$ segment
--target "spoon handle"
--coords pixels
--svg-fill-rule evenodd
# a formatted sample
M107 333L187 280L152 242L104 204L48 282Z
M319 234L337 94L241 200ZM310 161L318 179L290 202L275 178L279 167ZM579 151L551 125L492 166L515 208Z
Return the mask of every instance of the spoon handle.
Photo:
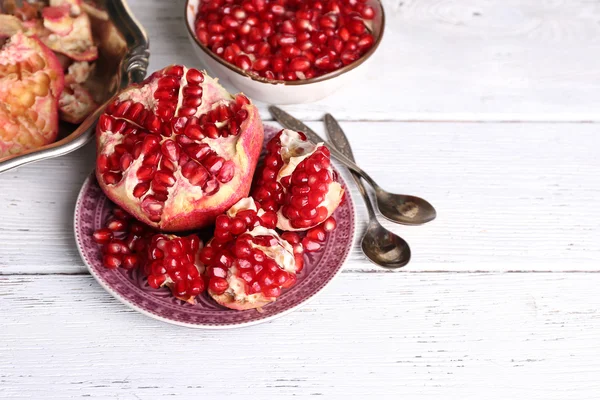
M341 163L349 169L357 173L375 189L380 189L377 184L368 174L336 148L322 138L310 128L300 121L276 106L269 106L269 111L274 118L286 128L304 132L310 140L316 143L322 142L326 144L329 149L331 154Z
M355 161L349 141L336 119L331 114L326 114L324 119L326 127L327 136L331 143L331 147L334 147L346 156L350 160ZM356 183L356 185L364 200L369 216L370 220L376 219L376 215L370 198L359 175L350 169L350 171Z

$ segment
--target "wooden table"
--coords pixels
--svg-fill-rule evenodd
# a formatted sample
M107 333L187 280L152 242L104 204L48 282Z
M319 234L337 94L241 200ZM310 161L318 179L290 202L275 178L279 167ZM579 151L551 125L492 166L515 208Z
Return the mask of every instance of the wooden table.
M388 27L384 43L373 59L371 76L318 103L285 108L322 133L321 116L328 111L340 119L351 141L359 164L388 190L424 196L438 208L438 220L423 227L403 227L381 221L411 244L414 258L405 269L393 273L381 270L364 259L357 242L340 276L310 304L282 318L255 327L219 332L187 329L161 323L131 310L107 294L88 274L75 248L72 222L75 199L83 181L93 168L95 151L92 144L68 156L19 168L0 176L0 399L218 399L346 398L367 399L591 399L600 396L600 95L600 3L583 0L557 1L519 0L388 0ZM151 71L175 62L198 66L185 34L181 2L130 0L130 4L151 38ZM355 190L359 232L365 228L366 211ZM263 104L263 119L270 119Z

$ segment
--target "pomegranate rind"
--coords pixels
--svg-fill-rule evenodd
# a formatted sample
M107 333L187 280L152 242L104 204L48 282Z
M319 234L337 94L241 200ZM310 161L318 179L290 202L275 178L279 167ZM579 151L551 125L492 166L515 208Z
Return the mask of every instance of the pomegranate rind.
M45 28L54 33L61 36L65 36L72 32L74 25L73 20L70 15L70 8L67 4L62 6L52 7L46 7L42 10L43 24Z
M248 113L247 118L240 124L240 133L236 136L231 136L222 143L217 139L204 139L214 149L230 145L226 150L233 153L227 160L232 160L236 167L234 176L229 182L220 184L219 191L211 195L206 195L197 187L190 185L182 175L180 169L174 172L177 183L169 189L169 197L164 203L160 221L154 222L142 208L142 200L132 196L133 189L139 182L135 175L141 164L137 159L118 184L106 184L98 167L95 172L100 186L108 197L142 222L163 231L178 232L196 229L211 225L218 215L222 214L238 201L248 195L264 139L263 125L257 108L251 103L241 107ZM114 104L127 100L142 102L147 106L147 110L154 106L155 101L152 97L162 73L170 67L153 74L141 84L133 85L121 92ZM195 115L200 115L226 101L235 100L217 81L204 74L202 104ZM114 147L123 139L123 135L104 131L98 123L97 136L98 161L103 156L109 155Z
M52 142L56 139L58 131L58 112L57 99L62 92L64 84L64 76L59 62L53 53L35 37L28 37L19 32L11 37L9 41L0 52L0 157L17 154L32 148L37 148Z
M94 44L92 35L90 18L87 14L82 13L73 19L73 28L68 34L63 36L54 34L50 34L40 35L41 40L51 49L59 53L63 54L76 61L95 61L98 57L98 49Z

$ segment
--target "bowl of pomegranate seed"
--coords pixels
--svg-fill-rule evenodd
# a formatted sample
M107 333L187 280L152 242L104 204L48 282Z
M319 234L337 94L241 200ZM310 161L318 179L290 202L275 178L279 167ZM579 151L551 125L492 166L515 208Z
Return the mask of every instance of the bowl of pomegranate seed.
M340 88L362 77L368 68L368 60L377 49L382 39L385 23L383 5L377 0L186 0L186 20L189 36L196 54L212 75L226 77L236 87L252 98L275 104L295 104L313 102L328 96Z

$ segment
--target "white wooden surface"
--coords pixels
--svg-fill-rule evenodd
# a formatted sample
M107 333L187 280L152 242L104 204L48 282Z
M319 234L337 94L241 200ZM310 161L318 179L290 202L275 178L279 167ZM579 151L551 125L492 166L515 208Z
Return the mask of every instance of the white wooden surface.
M315 122L327 111L341 119L360 165L391 191L418 194L430 200L440 212L437 221L421 228L383 224L407 239L413 249L413 260L403 271L385 272L364 260L357 242L342 274L310 304L276 321L254 327L224 332L198 331L163 324L132 311L105 293L87 273L76 251L72 231L73 208L79 188L93 166L93 145L62 158L34 164L0 175L0 399L137 399L258 398L507 399L595 399L600 392L600 273L600 141L597 122L600 103L600 3L581 0L510 1L434 0L386 1L388 28L385 41L374 59L372 76L317 104L286 107L292 114ZM151 70L176 62L198 65L189 48L183 23L181 1L128 1L151 38ZM354 189L360 231L367 215ZM321 122L309 124L322 133Z

